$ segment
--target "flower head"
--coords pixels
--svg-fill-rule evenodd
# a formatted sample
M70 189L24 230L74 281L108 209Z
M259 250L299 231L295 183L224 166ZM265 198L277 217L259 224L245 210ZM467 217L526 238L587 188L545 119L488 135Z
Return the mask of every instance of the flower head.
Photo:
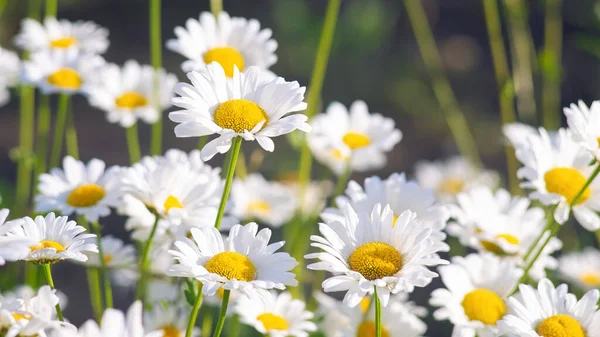
M9 214L9 209L0 209L0 266L4 265L6 261L15 261L21 259L28 254L30 250L29 247L35 242L29 238L9 236L6 235L9 231L15 227L18 223L14 221L10 222L5 222L5 221Z
M563 279L579 286L584 289L591 289L600 287L600 251L592 247L588 247L580 252L572 252L564 254L560 257L558 263L559 263L558 270L560 275Z
M11 51L4 49L0 45L0 107L4 105L8 102L10 97L9 88L13 87L18 84L19 78L19 73L21 69L21 62L17 54Z
M584 102L580 100L577 105L573 104L563 109L569 128L572 133L574 141L580 144L582 147L591 152L596 159L600 159L600 101L594 101L589 108Z
M110 274L111 278L115 285L125 287L133 285L138 280L136 250L134 245L126 244L121 240L110 235L103 236L101 242L103 251L104 263ZM94 268L100 268L103 264L97 253L87 253L88 259L84 265Z

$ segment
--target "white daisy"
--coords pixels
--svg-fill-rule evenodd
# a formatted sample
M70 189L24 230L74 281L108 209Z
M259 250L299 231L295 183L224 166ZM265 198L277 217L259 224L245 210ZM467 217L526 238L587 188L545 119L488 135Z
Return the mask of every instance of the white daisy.
M16 261L21 259L29 253L30 251L29 247L35 242L28 238L22 238L5 235L15 227L18 223L13 221L4 223L9 214L9 209L0 209L0 266L4 265L8 261Z
M145 299L147 303L152 303L156 304L164 302L173 302L177 300L183 292L181 288L180 284L174 284L172 278L166 279L161 279L151 278L148 283L148 289L146 299Z
M155 305L151 311L144 313L144 324L145 330L157 334L162 337L172 337L185 336L190 312L189 307L184 307L180 305L168 305L170 306ZM192 336L196 337L200 336L200 332L198 328L193 329Z
M290 271L299 263L286 252L275 252L283 246L283 242L268 244L272 231L266 228L259 231L257 223L250 223L244 226L236 224L231 230L228 238L224 240L218 230L213 227L195 228L191 230L193 241L184 237L175 242L176 250L169 251L179 263L171 266L167 272L169 276L188 277L195 278L203 283L203 293L207 295L214 295L220 287L229 290L238 289L248 295L255 289L283 289L287 286L296 286L298 283Z
M420 185L435 191L438 198L444 201L452 202L457 194L461 192L466 191L478 186L485 186L493 188L499 185L499 177L496 172L488 170L482 170L475 167L463 157L457 156L449 158L445 161L427 162L426 161L418 162L415 166L415 176Z
M241 17L231 17L225 12L220 12L217 19L211 12L202 12L198 20L190 18L186 22L186 27L175 27L176 39L167 40L166 47L184 56L189 59L182 64L183 71L188 72L193 70L200 71L204 70L213 62L218 62L224 68L226 76L233 77L235 66L242 72L253 65L265 70L277 62L275 51L277 47L277 42L271 38L273 32L269 29L260 29L260 23L254 19L249 20Z
M600 337L600 315L597 304L600 294L598 290L590 290L579 300L572 294L568 293L568 288L566 283L556 287L547 279L542 279L539 283L537 289L528 285L519 285L519 293L508 300L509 312L498 324L503 333L511 336L530 337Z
M32 54L29 60L24 62L23 69L23 82L37 86L44 94L61 93L69 94L80 93L86 93L95 86L99 78L100 71L105 62L103 58L97 55L79 52L77 49L43 50Z
M312 312L306 310L306 304L301 300L297 299L293 299L289 292L283 292L278 294L274 291L267 292L258 292L250 297L241 297L238 302L236 307L236 311L242 322L253 327L265 336L280 337L290 336L301 337L308 337L309 333L317 330L316 326L311 320L314 316Z
M109 235L110 236L103 236L101 241L104 258L104 263L108 269L111 278L115 284L124 287L132 286L137 281L138 277L137 269L138 265L135 246L129 244L125 244L122 240ZM98 254L92 253L87 253L88 259L85 263L86 266L97 268L103 267L101 262Z
M580 100L577 105L573 104L563 109L569 128L572 133L573 139L586 149L592 153L596 159L600 159L600 101L594 101L589 108L588 108L584 102Z
M10 97L9 88L13 87L17 85L19 80L19 75L21 64L21 62L17 54L11 51L4 49L0 45L0 107L4 105L8 102Z
M559 264L558 269L560 276L565 280L573 283L584 289L600 288L600 251L591 247L587 247L581 252L573 252L562 255L558 260Z
M205 305L214 307L219 308L221 307L224 294L224 288L219 288L214 295L210 296L204 295L202 301L202 305ZM236 290L233 290L230 292L229 303L226 313L226 316L229 317L234 314L236 314L236 309L238 301L242 298L248 298L248 296Z
M454 326L453 336L469 336L492 337L498 336L499 332L496 324L508 312L505 300L510 294L514 286L519 280L523 273L515 264L488 254L484 255L472 254L465 257L453 257L451 265L439 267L438 270L445 287L433 290L429 303L440 308L434 312L434 319L439 320L449 320Z
M512 147L517 148L523 145L527 145L528 139L529 137L538 133L537 129L534 127L526 124L520 123L510 123L502 125L502 132Z
M594 169L590 165L592 159L591 155L572 139L570 132L564 129L559 130L556 141L552 140L545 129L539 128L539 134L528 137L528 144L516 149L516 156L524 166L518 170L518 177L525 180L520 186L533 190L529 195L532 199L541 201L545 205L557 205L554 214L555 221L562 224L568 220L570 209L570 205L585 184ZM600 210L600 180L595 179L592 183L582 194L572 209L575 217L586 230L593 231L600 229L600 218L596 212Z
M308 135L307 142L316 159L328 167L338 176L348 169L364 172L383 168L387 161L386 156L401 139L402 135L401 131L395 128L395 123L392 118L387 118L377 113L370 113L365 102L356 100L348 109L340 103L336 102L331 103L325 113L317 115L311 120L312 132Z
M231 199L233 206L231 211L234 216L244 220L254 220L272 227L280 227L291 219L294 215L296 208L296 196L291 188L277 182L266 181L260 174L254 173L243 179L235 179L232 184Z
M304 188L304 192L301 198L297 197L300 192L300 186L295 180L294 182L282 181L287 186L292 189L293 193L296 198L297 203L296 208L300 214L306 218L306 219L315 218L325 209L328 199L333 192L334 186L332 182L328 180L323 180L321 181L312 181Z
M178 124L175 128L176 137L196 137L216 134L220 136L206 144L201 152L203 159L208 160L218 153L225 153L230 149L233 138L237 136L249 141L256 140L263 149L270 152L274 150L274 144L271 138L292 132L298 129L309 133L311 127L306 123L307 117L301 114L286 115L291 112L306 110L306 103L303 102L305 89L296 82L287 82L280 77L268 82L259 82L260 68L251 66L246 72L242 73L235 69L232 81L227 81L223 68L218 63L214 62L207 66L207 73L190 72L187 76L193 84L178 83L173 91L181 97L173 97L172 104L183 109L169 113L169 118Z
M39 215L34 219L27 217L17 220L17 224L7 235L31 240L34 242L30 249L30 253L21 259L38 264L50 264L66 259L80 261L87 261L87 256L83 253L90 252L98 252L96 245L92 243L87 243L85 239L95 238L95 234L82 234L86 229L77 225L75 221L68 221L67 216L62 216L56 217L54 213L50 213L44 217Z
M117 123L126 128L135 124L139 118L147 123L151 124L157 121L163 110L170 107L170 101L173 96L173 88L177 82L176 76L166 72L162 69L156 71L149 65L141 65L135 61L129 59L122 68L115 64L109 64L104 67L99 74L100 78L98 85L89 91L89 98L90 104L106 112L106 118L111 123ZM157 72L160 83L160 90L159 111L155 100L153 90L154 77Z
M99 26L95 23L90 21L81 21L71 22L67 20L58 20L53 17L46 17L43 23L27 18L22 21L22 30L15 38L15 44L21 48L30 51L36 51L50 49L78 49L82 51L97 54L104 53L107 49L109 45L108 36L108 30Z
M437 230L425 227L415 214L408 210L401 213L395 221L393 212L388 205L382 210L381 205L376 205L371 213L357 213L348 205L344 211L344 221L334 221L328 224L320 224L319 229L322 236L311 236L312 246L323 249L325 252L308 254L304 257L311 259L314 258L322 260L307 267L313 270L325 270L335 275L325 280L322 285L326 292L337 291L347 291L343 301L347 305L354 308L362 298L372 293L375 287L383 306L387 305L391 293L395 294L401 291L412 292L415 286L423 287L438 275L425 267L448 263L437 257L436 253L448 247L441 240L442 234L434 234Z
M19 285L9 291L5 291L0 294L0 302L5 303L27 303L31 300L37 296L39 291L46 291L44 286L38 289L34 289L27 285ZM68 305L68 299L65 294L58 290L55 289L51 292L58 297L58 301L60 305L63 311ZM56 312L53 308L52 313L52 317L55 318L56 316Z

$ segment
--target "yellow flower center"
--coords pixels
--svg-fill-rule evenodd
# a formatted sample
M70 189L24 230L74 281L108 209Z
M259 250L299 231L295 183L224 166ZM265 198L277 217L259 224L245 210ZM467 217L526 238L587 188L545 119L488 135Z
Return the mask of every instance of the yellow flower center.
M206 263L205 268L210 272L221 276L228 279L235 279L241 281L251 281L255 279L257 270L249 258L237 252L222 252L215 255Z
M168 214L169 210L173 208L183 208L183 206L181 202L180 202L178 198L172 195L169 195L165 201L164 204L165 214Z
M360 307L361 311L363 314L367 312L370 306L371 302L371 301L370 297L363 297L363 298L360 303Z
M181 333L179 329L173 326L169 325L169 326L164 327L161 329L163 333L162 337L181 337Z
M348 263L351 270L359 272L362 275L369 280L373 280L380 279L387 276L394 276L402 267L403 263L403 259L400 253L393 247L385 243L379 242L370 242L362 245L355 249L350 255L348 259Z
M255 103L251 101L243 99L233 99L220 104L214 112L214 122L223 129L230 129L238 133L242 133L245 130L250 131L258 124L264 120L263 128L268 122L268 117L265 111Z
M95 205L105 197L105 191L103 187L96 184L85 184L77 187L68 195L67 200L68 204L74 207L90 207Z
M68 68L63 68L59 70L48 76L47 81L54 86L59 88L75 90L80 88L82 84L82 80L78 72L72 69Z
M209 64L213 62L218 62L222 67L227 77L233 77L234 71L234 66L237 66L240 72L244 70L245 60L241 53L235 49L230 47L218 47L210 50L204 53L203 58L205 63Z
M358 327L356 336L359 337L376 337L376 325L375 321L363 321ZM385 327L381 326L381 337L390 337L389 333Z
M31 316L27 314L17 313L12 313L11 316L17 321L24 319L28 320L32 317Z
M565 314L558 314L545 319L539 323L535 330L538 335L545 337L586 337L586 333L580 323L575 319L569 315Z
M544 179L546 186L547 192L555 193L564 196L570 204L588 180L583 176L579 170L572 168L555 168L550 170L544 175ZM589 186L583 192L577 202L578 204L587 200L591 193Z
M596 272L586 272L581 275L580 280L582 283L588 286L593 287L599 287L600 285L600 273Z
M343 141L349 148L353 150L364 147L368 146L371 142L370 138L366 135L361 133L353 132L347 132L343 137Z
M348 156L344 154L339 149L335 149L330 151L330 155L334 158L338 160L347 160L348 158Z
M263 325L266 331L277 330L286 330L289 328L289 324L287 320L281 316L270 313L264 313L257 316L257 320L259 320Z
M64 49L76 44L77 40L75 38L71 37L62 37L64 38L55 39L50 42L51 47L54 48Z
M116 99L115 103L119 108L132 110L137 108L144 107L148 105L148 101L146 97L141 94L137 92L132 91L128 91Z
M256 200L250 202L247 207L248 212L253 213L266 214L270 213L271 209L271 207L265 202L260 200Z
M503 255L507 254L499 245L492 241L484 240L480 241L484 249L497 255ZM503 234L497 234L496 237L498 239L503 239L507 241L509 243L513 245L518 245L521 241L516 237L510 234L505 233Z
M61 244L55 241L49 240L41 240L38 245L34 246L30 246L30 251L32 252L43 249L50 248L54 248L58 254L59 253L65 251L65 247Z
M441 192L447 194L455 195L459 193L463 190L465 185L465 181L463 179L457 178L448 178L443 181L442 182L438 188L439 192Z
M104 253L104 261L105 265L107 265L111 262L112 262L113 259L111 255Z
M487 289L480 288L472 291L466 294L461 304L462 304L465 314L471 321L479 321L485 324L492 325L496 325L496 322L502 318L506 313L506 306L502 298L492 291Z

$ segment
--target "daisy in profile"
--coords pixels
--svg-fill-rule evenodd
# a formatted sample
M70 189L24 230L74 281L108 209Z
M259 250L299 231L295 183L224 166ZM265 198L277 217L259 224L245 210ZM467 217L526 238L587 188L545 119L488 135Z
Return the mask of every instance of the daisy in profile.
M245 179L237 179L233 181L231 199L233 206L231 213L240 219L247 220L253 220L274 227L279 227L290 220L294 215L296 208L296 196L291 188L277 182L271 182L266 180L259 174L251 174Z
M172 304L168 306L158 305L153 306L152 310L144 313L143 318L145 330L151 333L155 333L160 337L172 337L183 336L185 335L189 318L189 307L185 307L180 305ZM200 336L200 331L198 328L194 328L192 336L196 337Z
M574 252L563 254L559 259L559 265L558 270L561 278L584 289L591 289L600 287L600 251L591 247L587 247L581 252Z
M600 211L600 180L596 179L586 188L577 200L574 199L582 189L594 170L590 164L593 157L577 143L573 140L570 131L563 129L559 130L555 140L550 137L545 129L540 128L538 134L529 137L527 145L517 148L516 153L517 158L524 166L518 170L518 176L525 181L521 183L522 187L534 190L529 194L530 199L538 200L546 206L555 205L554 218L560 225L568 220L572 202L574 204L572 208L574 216L585 229L592 231L600 230L600 217L596 212Z
M344 220L319 225L321 236L311 236L313 247L321 248L324 252L312 253L304 257L308 259L319 259L319 262L307 266L310 270L323 270L334 274L321 284L325 292L338 291L345 291L344 304L354 308L366 296L370 295L375 289L383 306L387 305L390 295L403 291L412 292L415 287L423 287L438 275L426 268L448 262L439 258L436 253L443 250L448 246L441 240L442 234L435 234L436 230L424 227L414 212L407 210L400 214L394 222L394 213L388 205L383 208L378 203L369 214L364 212L357 214L349 205L344 208Z
M21 259L28 254L30 250L29 247L34 243L31 239L8 236L6 234L17 225L17 222L5 222L9 214L9 209L0 209L0 266L4 265L8 261L16 261Z
M574 141L578 142L582 147L591 152L596 159L600 159L600 101L594 101L589 108L587 106L583 101L579 100L577 104L571 104L570 106L563 109L569 128L572 133Z
M112 280L117 285L124 287L133 285L138 280L136 250L134 246L129 244L125 244L122 240L109 235L110 236L103 236L101 240L104 258L104 264L108 270ZM103 264L100 260L99 254L93 253L87 253L88 259L84 265L94 268L101 268Z
M315 116L311 121L312 131L308 136L307 141L316 159L339 175L349 169L361 172L383 168L387 162L386 153L391 151L396 144L402 139L402 133L395 126L395 122L390 118L386 118L379 114L370 112L365 102L356 100L348 109L338 101L330 104L325 113Z
M519 280L523 272L514 264L491 255L471 254L465 257L454 257L450 265L438 267L438 271L445 287L433 290L429 303L440 308L434 312L434 319L439 320L449 320L454 326L453 336L473 336L490 337L499 336L498 321L508 313L506 299L510 294L514 286Z
M42 93L46 94L61 93L67 94L86 93L95 86L99 76L101 68L105 62L103 58L97 55L79 52L77 49L43 50L32 54L29 60L24 62L23 71L23 82L34 85L40 89Z
M0 107L4 105L9 101L10 95L9 88L13 87L17 85L19 81L19 75L21 64L21 62L17 54L11 51L4 49L0 45Z
M15 44L25 50L33 52L41 50L54 49L78 49L81 51L94 54L100 54L105 52L109 46L108 35L108 30L90 21L81 21L71 22L67 20L58 20L53 17L46 17L42 23L29 18L23 19L21 26L21 31L15 38Z
M551 281L547 279L543 279L538 283L537 290L532 286L523 284L519 285L519 293L509 299L508 304L509 314L499 321L498 325L502 333L516 336L531 337L600 337L600 315L597 304L600 294L599 290L589 290L579 301L574 294L569 294L567 285L563 284L555 288Z
M151 124L157 121L163 110L169 108L172 96L173 88L177 82L175 75L166 72L162 69L156 71L149 65L141 65L135 61L129 60L121 67L115 64L107 64L99 74L100 78L98 85L89 91L89 98L90 104L106 112L106 118L111 123L116 123L125 128L132 126L139 120ZM153 84L155 73L158 73L160 84L160 102L155 102Z
M279 294L274 291L267 292L258 292L249 297L242 296L237 303L236 307L236 311L243 323L254 327L257 331L266 336L279 337L291 336L300 337L309 337L309 332L317 331L317 326L311 320L314 316L312 312L306 310L306 304L301 300L297 299L293 299L289 292L283 292Z
M234 74L234 66L242 72L253 66L266 70L277 62L275 51L278 45L276 41L271 38L273 32L269 29L260 29L260 24L257 20L238 17L231 18L226 12L220 12L217 19L211 12L202 12L198 20L191 18L186 21L186 27L175 27L176 39L168 40L166 44L167 48L180 54L189 59L182 64L183 72L196 71L205 71L212 62L218 62L223 68L226 76L232 78Z
M34 243L30 246L30 253L21 259L38 264L52 264L65 259L83 262L89 258L84 253L93 252L98 252L96 245L87 241L88 239L97 237L93 234L82 234L86 229L77 225L75 221L68 221L67 216L62 216L56 217L54 213L50 213L44 217L39 215L34 219L27 217L17 220L18 224L6 235L30 240Z
M438 198L443 201L449 202L453 202L458 193L466 191L478 186L485 186L493 188L498 186L500 180L498 174L493 171L478 169L462 157L456 156L445 161L427 162L426 161L418 162L415 167L415 177L421 186L434 190Z
M173 98L172 104L183 109L169 113L169 118L178 124L175 128L176 137L196 137L216 134L220 136L205 145L201 152L202 159L208 160L218 153L226 153L230 148L234 137L240 137L248 141L256 140L263 149L270 152L274 151L274 144L271 138L292 132L297 129L307 132L311 131L306 116L301 114L286 115L292 112L297 112L307 109L304 100L305 87L300 87L297 82L287 82L280 77L268 82L259 82L261 68L251 67L242 74L235 67L232 81L227 81L225 72L219 63L213 62L207 66L207 71L203 73L191 72L187 75L192 84L184 83L177 84L174 90L179 97Z
M283 242L268 244L271 234L271 230L263 229L259 231L257 223L250 223L244 226L236 224L231 230L227 239L223 239L218 230L214 227L192 228L192 239L183 237L174 243L176 248L170 252L178 262L172 265L167 271L167 275L179 277L195 278L203 283L202 292L206 295L214 295L219 288L230 290L237 289L249 296L256 289L283 289L287 286L294 286L298 285L294 274L290 271L299 263L286 252L276 252L283 246Z

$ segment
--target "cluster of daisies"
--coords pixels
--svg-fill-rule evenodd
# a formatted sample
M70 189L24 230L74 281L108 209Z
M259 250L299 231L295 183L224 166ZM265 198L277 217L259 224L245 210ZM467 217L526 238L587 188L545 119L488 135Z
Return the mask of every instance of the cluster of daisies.
M181 65L189 80L178 84L174 75L131 60L122 66L106 63L100 55L108 49L108 31L92 22L25 19L14 43L29 55L22 61L12 51L0 50L0 104L9 100L9 88L22 83L37 88L41 94L86 95L91 105L105 111L107 121L131 129L139 120L154 124L171 105L177 108L168 114L177 137L205 137L201 149L188 152L172 148L162 155L146 156L128 166L107 167L100 158L82 162L74 154L63 157L62 164L36 177L33 217L8 218L9 210L0 210L0 263L5 269L25 261L28 272L43 274L47 285L35 288L0 289L0 337L167 337L220 335L224 328L230 336L238 336L240 322L269 337L308 336L317 332L327 336L424 336L428 329L424 321L431 310L434 319L453 323L452 336L600 337L600 258L600 251L592 247L554 257L563 247L557 234L572 216L587 232L600 230L600 162L600 103L572 105L564 110L569 128L549 131L521 124L505 125L504 132L522 166L517 172L527 197L500 188L500 176L456 156L445 161L417 163L413 176L396 172L385 178L370 176L362 182L347 181L352 172L366 173L386 167L388 154L403 137L392 119L370 111L365 101L356 101L347 107L337 101L309 120L303 113L305 88L268 70L277 60L275 39L256 20L206 12L175 29L176 38L166 41L167 48L187 58ZM262 150L275 151L274 137L304 131L299 137L316 160L333 173L336 189L328 179L304 184L294 172L270 181L260 174L260 158L246 168L243 141L256 141ZM62 314L68 301L51 274L55 263L74 262L86 268L94 318L77 328ZM137 298L125 313L113 308L113 287L125 291ZM429 292L429 310L411 298L415 289L428 287L439 276L442 286ZM118 223L121 219L130 236L127 240L104 234ZM550 279L558 277L580 290L588 291L578 298L563 284L556 287ZM212 167L208 162L219 153L229 157L223 168Z

